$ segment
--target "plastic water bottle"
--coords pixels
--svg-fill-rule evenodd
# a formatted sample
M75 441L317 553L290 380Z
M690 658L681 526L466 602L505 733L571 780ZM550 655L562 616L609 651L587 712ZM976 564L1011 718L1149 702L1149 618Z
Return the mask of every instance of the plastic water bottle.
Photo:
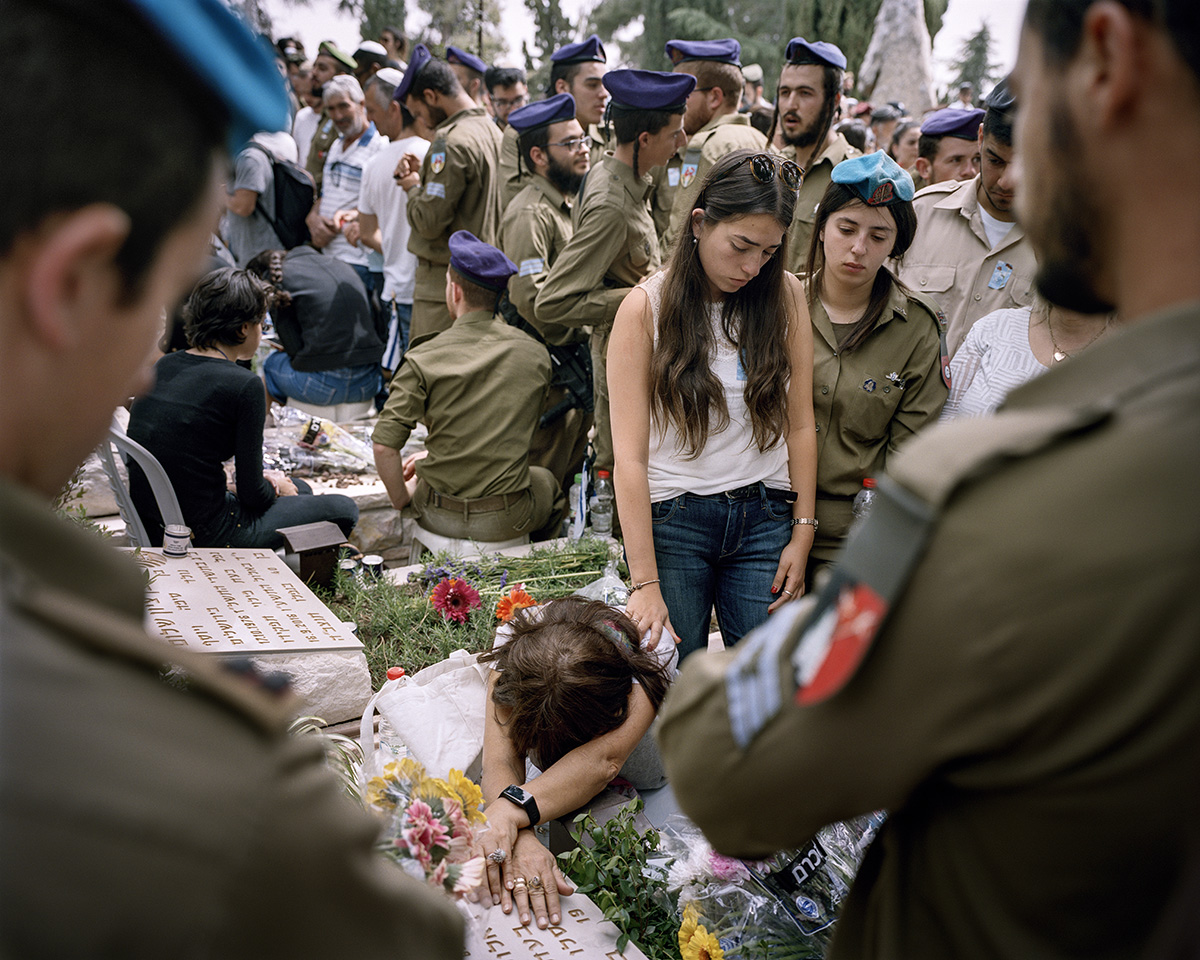
M568 502L567 537L574 540L582 536L586 512L583 501L583 473L576 473L574 482L569 491Z
M862 489L855 495L852 507L853 517L857 520L861 520L869 514L873 506L876 497L875 482L874 478L864 478Z
M610 472L606 470L598 470L595 492L591 505L593 533L598 537L611 537L613 528L614 500L614 490L610 476Z

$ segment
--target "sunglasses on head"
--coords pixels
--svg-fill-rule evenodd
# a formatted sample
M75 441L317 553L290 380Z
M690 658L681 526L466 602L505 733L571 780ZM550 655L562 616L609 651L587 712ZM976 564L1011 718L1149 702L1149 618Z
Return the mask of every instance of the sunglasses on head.
M745 163L750 162L752 175L759 183L768 184L774 181L777 169L784 184L791 189L797 189L803 177L800 168L795 162L765 153L744 156L725 170L711 181L710 186L729 176Z

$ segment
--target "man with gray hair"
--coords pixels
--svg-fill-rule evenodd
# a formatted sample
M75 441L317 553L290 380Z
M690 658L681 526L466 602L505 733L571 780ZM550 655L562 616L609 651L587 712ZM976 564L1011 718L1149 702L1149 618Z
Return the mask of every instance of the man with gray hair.
M357 271L369 295L374 287L366 250L351 244L343 232L346 226L356 218L364 166L386 143L366 116L363 91L357 80L347 75L337 75L324 85L324 106L339 132L339 138L331 147L325 162L320 195L307 220L314 247L351 265Z

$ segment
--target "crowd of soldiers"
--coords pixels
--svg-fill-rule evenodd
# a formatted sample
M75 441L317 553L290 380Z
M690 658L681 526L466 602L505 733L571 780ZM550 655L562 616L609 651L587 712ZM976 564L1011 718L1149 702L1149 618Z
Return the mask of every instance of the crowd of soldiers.
M736 149L771 151L796 162L804 172L787 246L787 269L804 274L819 201L837 164L862 152L847 140L849 113L871 118L865 148L896 150L908 129L919 126L919 147L907 165L920 186L920 227L913 248L898 266L899 277L915 291L935 298L947 317L952 351L973 322L996 308L1028 305L1036 263L1012 212L1010 94L1001 83L981 109L972 107L968 89L950 105L909 121L901 104L864 105L849 98L847 59L834 43L795 37L787 46L772 104L763 98L762 67L742 64L737 40L671 41L665 46L663 71L608 70L608 55L598 35L554 51L544 99L531 101L523 71L492 66L452 45L438 58L422 43L408 53L389 29L382 44L366 43L351 56L324 42L307 73L292 41L282 41L295 87L314 106L297 114L294 126L303 161L316 180L344 169L352 147L376 137L372 152L360 158L363 182L395 181L363 205L340 193L333 202L319 198L311 219L313 242L335 256L350 256L392 320L384 377L397 369L402 348L420 348L429 376L392 381L392 410L381 402L383 426L375 437L380 470L398 508L411 502L419 481L427 504L434 496L458 515L429 521L444 535L480 538L482 533L553 535L566 505L561 494L587 461L597 469L614 469L605 371L608 332L623 296L661 267L712 164ZM520 390L497 374L511 345L479 338L471 354L481 362L465 388L460 347L437 337L454 323L445 297L450 237L462 230L503 251L516 270L498 304L496 323L516 324L548 349L552 360L548 382L532 367ZM389 425L402 407L406 420L494 425L486 430L455 429L453 470L438 465L449 452L435 435L425 461L400 466L393 453L415 424ZM532 510L545 524L497 524L483 513L511 510L511 499L531 490L530 467L550 471L555 501ZM335 123L346 104L337 76L351 73L365 86L363 118L356 124ZM656 99L655 75L690 78L679 96ZM407 284L368 264L368 257L394 264L407 260ZM383 135L411 146L374 153Z

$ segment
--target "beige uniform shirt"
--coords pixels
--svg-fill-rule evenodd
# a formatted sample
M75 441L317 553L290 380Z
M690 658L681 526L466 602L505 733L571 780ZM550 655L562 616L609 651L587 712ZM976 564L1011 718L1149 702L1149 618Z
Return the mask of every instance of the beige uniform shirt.
M759 152L765 152L767 145L765 136L751 126L748 115L734 113L714 118L690 138L683 153L679 189L674 193L670 222L663 249L668 251L679 236L699 194L702 182L713 165L729 153L741 149L749 149Z
M819 298L810 305L814 350L813 385L818 457L816 514L819 525L811 556L829 561L840 546L852 520L852 499L862 487L862 479L882 477L890 456L917 431L936 421L949 393L941 371L941 341L938 318L930 303L908 298L894 285L888 306L875 329L857 349L844 354L838 346L836 330Z
M574 206L574 233L556 261L536 299L535 312L540 322L574 327L589 325L607 335L620 303L632 287L661 266L658 240L646 202L651 183L649 176L635 178L631 167L609 155L588 174L583 193Z
M802 706L795 700L795 628L772 650L767 626L744 639L736 652L688 658L660 713L662 751L679 805L722 853L753 857L802 845L821 825L878 808L890 810L845 901L829 956L857 960L1086 957L1101 960L1147 956L1147 940L1195 852L1180 837L1181 825L1194 821L1200 749L1200 511L1179 499L1200 474L1200 301L1137 321L1012 393L998 415L931 427L888 465L895 482L934 511L930 538L856 672L827 700ZM730 707L754 733L735 742ZM762 681L740 686L730 664L742 656L741 671ZM883 519L876 506L863 536Z
M521 190L507 207L501 222L499 247L518 266L518 273L509 280L508 297L521 315L536 327L549 343L556 345L585 342L588 334L580 328L542 322L535 309L536 296L546 282L551 268L572 236L571 203L546 177L534 174L525 188Z
M952 358L972 325L985 315L999 309L1028 306L1032 302L1033 282L1037 266L1032 248L1020 224L1013 224L1005 238L992 250L980 216L978 196L980 177L964 182L949 181L928 186L913 200L919 223L914 242L899 263L899 278L915 291L934 297L947 317L947 341Z
M343 794L315 738L287 736L285 727L301 706L291 695L273 696L222 667L223 658L190 653L145 630L145 571L90 532L53 516L46 503L0 478L0 748L5 759L0 791L3 868L0 872L0 953L7 957L227 958L234 960L324 960L331 957L394 958L398 952L425 960L460 960L463 951L462 920L446 898L409 877L375 850L379 823ZM161 674L169 664L182 667L188 680L169 684Z
M523 491L530 486L528 452L551 379L551 366L546 347L487 311L473 311L458 318L450 328L408 350L390 385L389 397L372 435L374 441L397 450L402 449L417 421L428 425L427 457L417 462L416 474L435 491L465 500Z
M652 218L659 241L661 255L664 262L669 262L671 251L666 242L674 199L679 189L683 160L683 150L674 154L666 165L653 167L649 172L652 182L652 186L648 198Z
M499 162L501 189L501 210L506 210L511 202L529 181L532 175L525 167L524 161L519 158L519 132L510 124L505 127L502 134Z
M500 206L499 154L502 135L483 107L465 109L446 119L436 128L434 138L422 163L420 181L408 191L407 214L412 229L407 248L419 258L441 265L449 264L448 238L457 230L467 230L486 243L493 243L499 222Z
M859 156L861 152L849 144L842 134L832 134L827 147L812 161L810 169L805 172L797 197L794 218L788 234L787 270L801 276L806 273L810 245L815 226L817 208L832 180L832 169L843 160ZM796 162L796 147L788 146L779 151L782 156Z

